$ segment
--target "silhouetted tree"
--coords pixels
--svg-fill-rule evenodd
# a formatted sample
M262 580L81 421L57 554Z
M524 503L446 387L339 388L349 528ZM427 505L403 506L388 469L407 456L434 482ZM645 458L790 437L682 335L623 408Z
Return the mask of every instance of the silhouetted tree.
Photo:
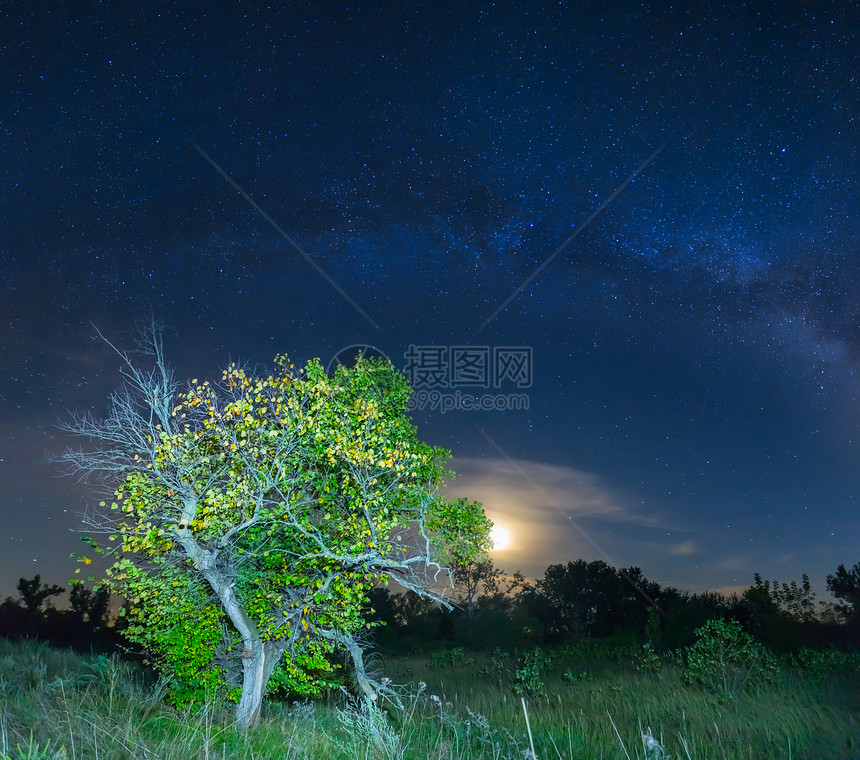
M14 597L7 597L0 605L0 637L10 639L16 639L31 635L29 621L29 617L24 607Z
M860 618L860 563L856 563L850 570L845 569L844 564L840 564L834 574L826 576L827 587L831 594L841 602L838 608L846 620Z
M692 594L675 590L671 594L665 588L662 593L663 615L662 628L663 646L669 649L678 649L692 645L695 640L695 631L711 619L720 619L728 617L732 604L728 598L718 593L709 591Z
M28 637L37 638L62 647L70 647L80 651L112 651L120 645L116 630L109 625L110 601L109 591L104 588L89 590L80 581L72 585L69 601L69 609L63 610L54 608L50 600L66 591L61 586L42 583L40 576L36 575L33 579L20 578L17 586L19 597L6 599L0 606L0 637L15 639Z
M514 647L524 644L521 630L526 624L520 609L519 597L527 586L526 578L518 571L509 576L489 560L482 562L474 562L454 570L454 588L458 607L451 613L454 623L457 643L475 648Z
M622 582L619 592L619 611L627 626L638 635L646 635L650 638L659 628L661 618L663 614L662 603L662 590L659 584L646 578L640 567L630 567L619 571Z
M492 560L488 560L469 563L453 569L453 585L458 604L468 618L472 616L480 594L492 594L498 592L499 584L504 576L503 571L494 567Z
M827 587L830 592L840 603L836 605L837 614L842 618L846 626L845 635L845 642L850 646L860 646L860 563L857 563L848 571L843 564L839 565L835 573L826 577Z
M50 598L63 594L66 589L55 584L50 586L42 583L39 573L30 580L20 577L17 587L20 597L25 609L31 614L35 614L42 611L42 606L47 603Z
M746 589L733 605L732 616L742 623L745 629L769 648L779 651L788 651L803 646L813 646L822 637L819 629L823 623L819 618L819 606L808 575L804 574L800 584L794 581L789 583L763 580L759 573L754 573L754 585Z
M547 640L577 639L586 636L601 637L624 632L640 636L646 633L650 610L655 607L659 586L646 580L639 568L618 571L601 560L589 562L578 560L565 565L557 564L548 567L543 578L537 582L534 592L527 595L526 602L534 616L543 623Z
M110 606L110 594L108 588L100 587L94 590L89 590L81 583L75 583L72 587L69 598L70 610L82 623L87 623L94 628L107 626Z

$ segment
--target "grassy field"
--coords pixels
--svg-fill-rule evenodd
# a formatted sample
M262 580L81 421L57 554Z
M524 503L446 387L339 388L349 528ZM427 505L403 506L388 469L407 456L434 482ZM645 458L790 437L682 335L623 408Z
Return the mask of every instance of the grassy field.
M351 708L344 696L336 693L314 703L268 704L260 727L245 736L231 726L230 713L211 708L182 716L163 704L161 687L136 667L113 657L78 656L37 643L0 642L0 758L87 760L141 759L284 760L292 758L343 758L526 759L532 756L520 690L525 696L536 758L569 760L689 758L697 760L804 760L843 760L860 757L860 689L856 667L778 668L768 682L751 686L729 701L683 681L681 668L670 661L568 648L524 662L503 653L476 658L458 650L380 663L396 683L404 683L403 710L388 709L388 717Z

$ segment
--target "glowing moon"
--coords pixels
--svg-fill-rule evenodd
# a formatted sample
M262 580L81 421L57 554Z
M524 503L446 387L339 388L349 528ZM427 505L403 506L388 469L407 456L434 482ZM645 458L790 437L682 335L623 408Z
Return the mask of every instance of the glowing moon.
M498 525L494 525L490 533L490 539L492 542L494 550L504 550L510 543L510 534L508 530Z

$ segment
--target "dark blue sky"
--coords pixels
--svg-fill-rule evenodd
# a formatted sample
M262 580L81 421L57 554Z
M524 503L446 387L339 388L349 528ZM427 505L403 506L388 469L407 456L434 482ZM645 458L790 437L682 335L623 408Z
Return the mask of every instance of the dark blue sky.
M456 494L478 499L514 536L496 563L535 576L551 562L600 558L619 566L639 565L653 580L693 590L750 585L754 572L789 582L808 572L818 589L838 564L860 561L858 189L858 9L851 3L700 3L481 3L289 4L289 8L220 2L202 13L171 2L0 9L3 78L0 132L0 595L10 594L21 575L63 583L72 573L79 511L98 499L45 460L69 442L54 427L70 410L101 410L118 381L118 360L95 336L93 324L121 345L128 326L151 308L177 331L167 347L181 377L214 376L231 357L265 365L279 352L327 362L346 346L373 345L403 367L410 347L531 350L531 384L480 388L456 382L424 390L415 418L425 439L453 449ZM525 394L529 408L488 411L430 408L437 402L462 406L464 393L512 407L511 393ZM327 276L323 276L270 222L278 225ZM236 192L216 165L256 203Z

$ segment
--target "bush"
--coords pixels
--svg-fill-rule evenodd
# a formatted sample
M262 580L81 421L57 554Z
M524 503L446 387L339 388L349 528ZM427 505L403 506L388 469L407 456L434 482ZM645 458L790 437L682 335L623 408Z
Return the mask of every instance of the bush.
M647 643L642 646L641 650L636 651L633 661L634 666L637 672L645 672L656 673L660 671L662 666L662 662L658 653L652 648L651 644Z
M696 631L696 642L686 651L684 677L688 683L698 683L716 694L724 701L732 699L748 684L762 679L774 671L773 657L747 633L742 630L740 623L734 620L717 619L709 621Z
M438 650L431 655L429 666L434 670L453 666L460 667L474 666L477 662L473 657L467 656L464 647L457 647L450 649Z
M547 693L546 686L542 677L544 672L548 669L552 662L550 657L543 649L535 648L524 653L520 659L515 676L514 690L518 695L538 697L546 697Z
M787 658L786 663L792 670L812 677L818 680L827 680L839 671L843 673L860 670L860 654L842 652L835 649L814 649L802 648Z

